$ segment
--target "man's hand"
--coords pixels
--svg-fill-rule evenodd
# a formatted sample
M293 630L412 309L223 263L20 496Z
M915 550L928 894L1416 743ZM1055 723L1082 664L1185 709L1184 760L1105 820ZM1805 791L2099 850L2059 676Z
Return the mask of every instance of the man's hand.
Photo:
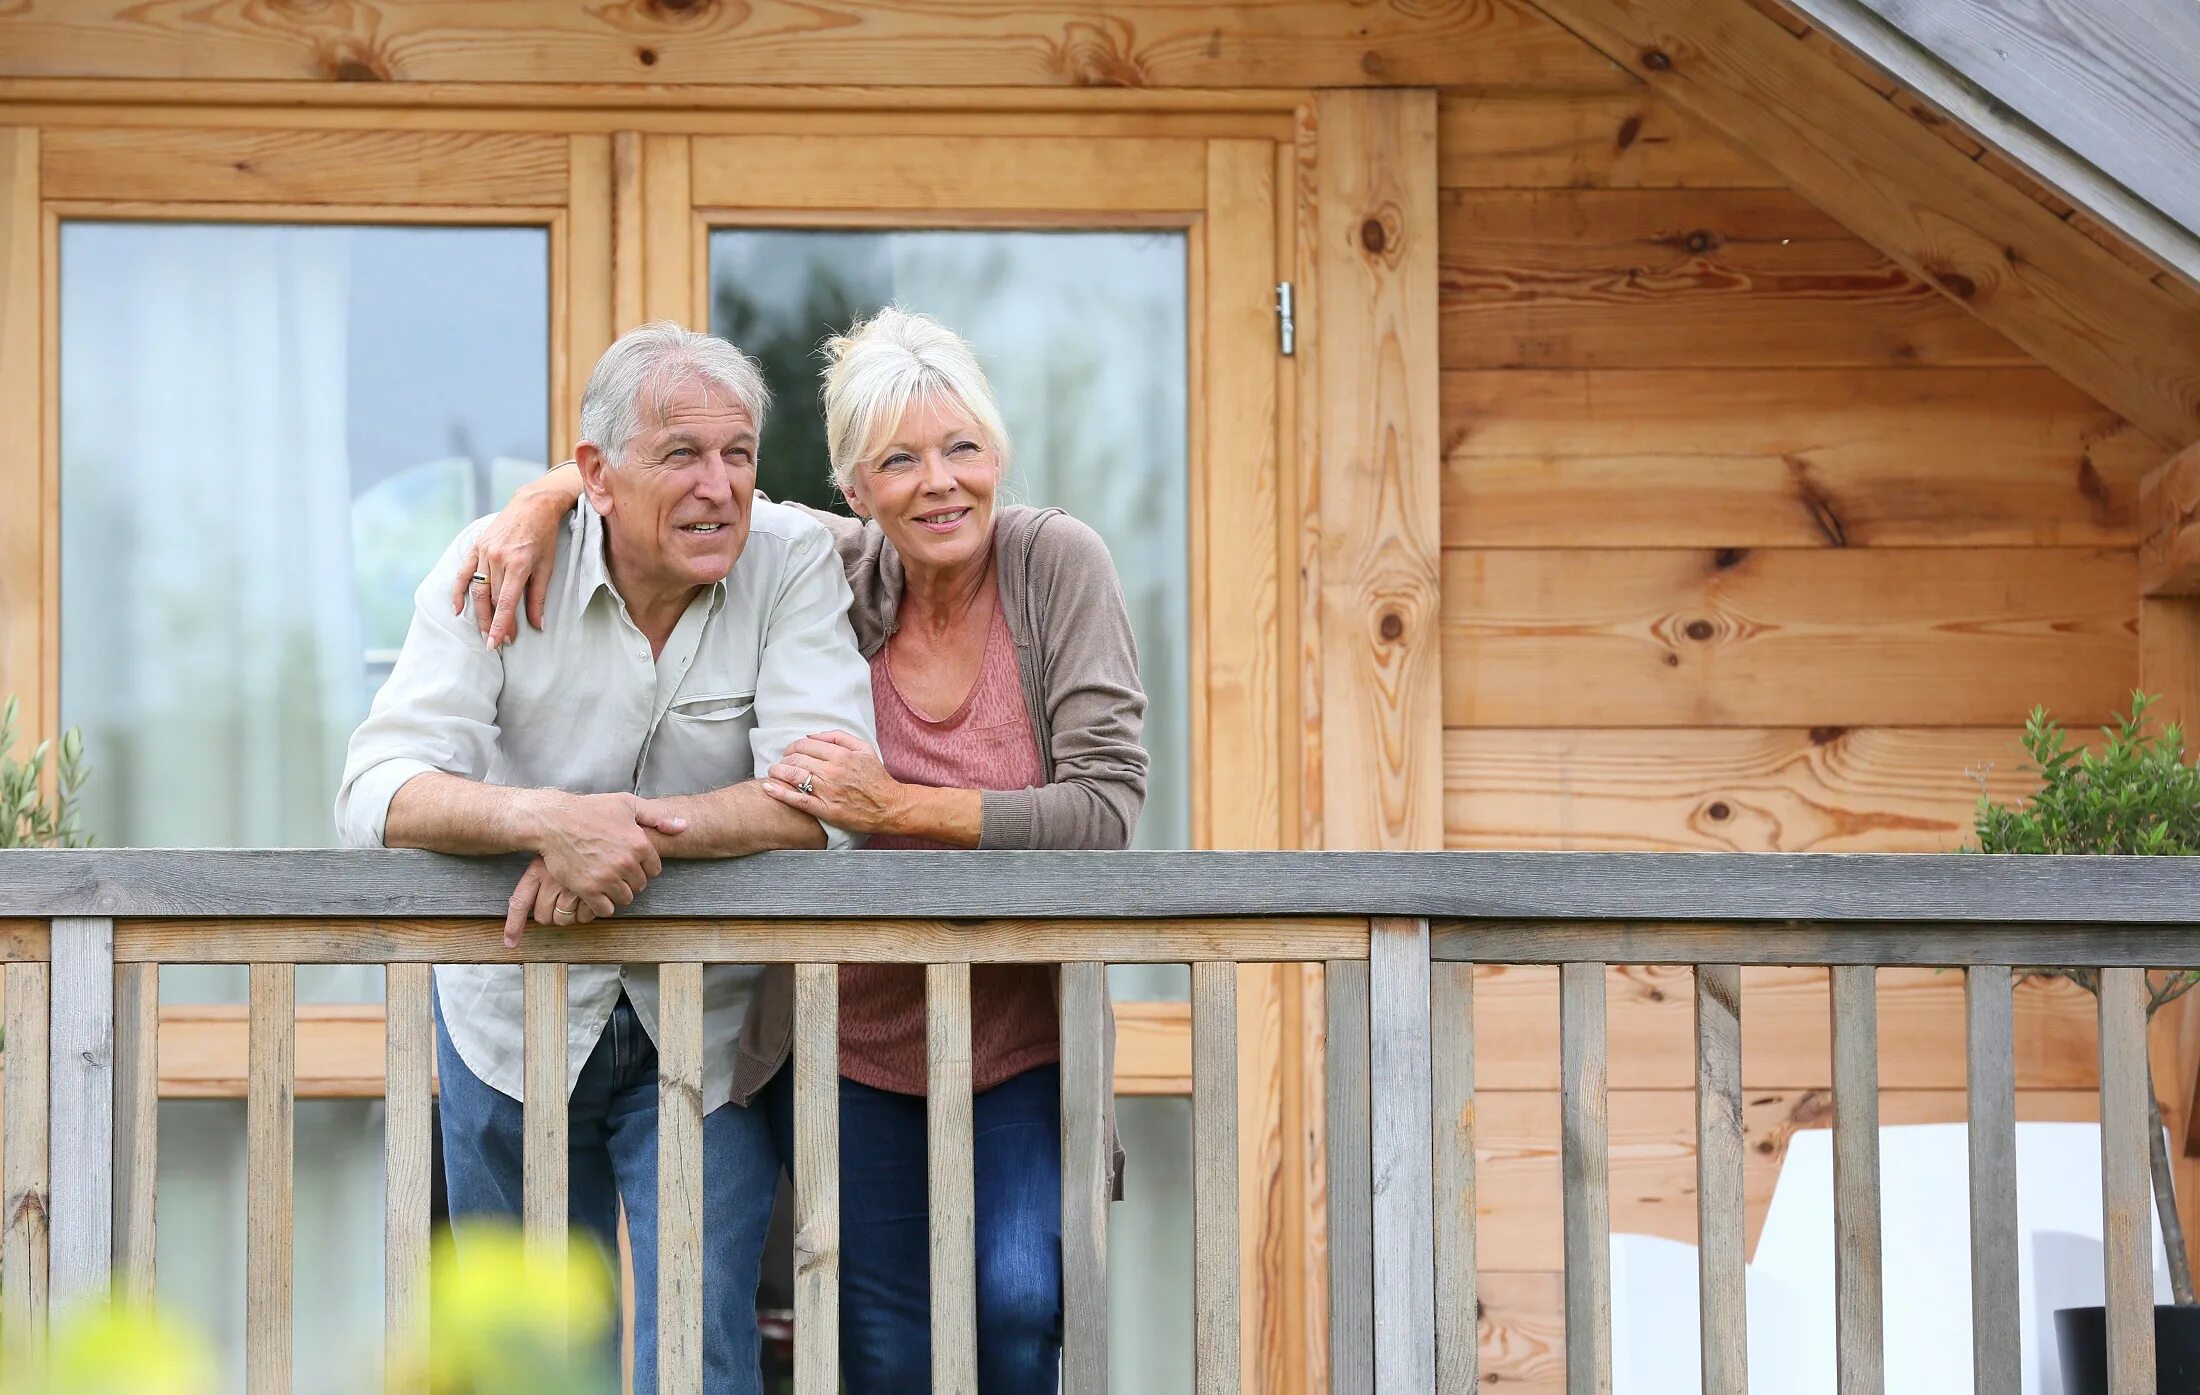
M504 945L512 950L519 947L529 920L545 925L587 923L598 918L593 906L551 878L542 857L536 856L531 861L509 900L504 927Z
M609 916L632 901L663 866L651 833L675 836L686 829L686 822L653 802L627 793L573 795L557 791L540 791L534 818L537 833L533 840L547 878L578 898L572 905L555 907L552 919L564 924L580 920L582 908L592 912L587 919ZM570 908L572 921L561 914Z

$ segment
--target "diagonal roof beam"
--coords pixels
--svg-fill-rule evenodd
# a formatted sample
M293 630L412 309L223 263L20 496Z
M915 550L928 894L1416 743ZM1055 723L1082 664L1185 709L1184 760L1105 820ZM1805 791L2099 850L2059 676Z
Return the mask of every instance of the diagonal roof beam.
M2200 439L2200 314L1997 175L1921 129L1912 117L1836 69L1747 0L1535 0L1539 7L1640 77L1666 100L1723 133L1779 172L1797 190L1912 272L1932 282L2032 355L2170 447Z

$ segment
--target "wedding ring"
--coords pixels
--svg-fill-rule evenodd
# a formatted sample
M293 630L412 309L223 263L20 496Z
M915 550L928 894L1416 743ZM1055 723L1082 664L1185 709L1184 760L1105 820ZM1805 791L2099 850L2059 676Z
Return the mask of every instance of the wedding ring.
M796 787L797 792L805 796L811 796L814 792L814 774L806 774L800 783Z
M562 896L553 905L553 918L556 923L565 924L573 921L577 913L577 899L569 906Z
M473 585L489 585L490 578L484 573L477 572L473 574L471 579Z

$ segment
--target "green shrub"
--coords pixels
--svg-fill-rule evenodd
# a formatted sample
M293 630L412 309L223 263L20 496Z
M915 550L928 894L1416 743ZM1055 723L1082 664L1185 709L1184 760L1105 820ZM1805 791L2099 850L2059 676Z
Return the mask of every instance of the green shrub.
M76 800L90 772L83 760L81 734L73 727L61 738L50 790L44 774L50 743L40 742L25 761L16 760L18 700L11 696L0 704L0 848L49 847L85 847L91 841L78 822Z
M2065 729L2036 706L2027 720L2023 744L2041 784L2035 793L2017 804L2003 805L1982 796L1976 814L1977 851L1992 853L2041 854L2182 855L2200 852L2200 771L2186 763L2182 729L2173 722L2151 737L2142 734L2146 713L2156 699L2135 691L2130 712L2103 729L2104 743L2098 750L2070 747Z

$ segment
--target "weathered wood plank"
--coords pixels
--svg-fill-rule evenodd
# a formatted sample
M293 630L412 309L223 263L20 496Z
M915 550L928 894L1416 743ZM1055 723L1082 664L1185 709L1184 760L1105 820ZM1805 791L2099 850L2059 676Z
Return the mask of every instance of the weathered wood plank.
M150 1303L155 1297L159 1071L159 965L131 964L115 968L115 1077L113 1202L115 1291L140 1303Z
M2144 596L2190 596L2200 592L2200 445L2195 445L2146 475L2141 485L2138 526L2138 583Z
M2200 436L2200 312L2181 304L2027 196L1940 139L1921 139L1914 119L1863 86L1826 81L1822 58L1743 0L1547 0L1541 8L1647 81L1651 89L1764 159L1801 195L1833 214L1919 279L1937 285L1998 331L2136 424L2169 443Z
M2152 1087L2146 1037L2147 980L2141 968L2103 968L2100 978L2102 1184L2104 1213L2104 1283L2106 1296L2109 1389L2112 1395L2142 1395L2156 1389L2148 1096Z
M703 965L668 964L659 966L658 1028L657 1321L659 1388L670 1391L703 1390L703 1194L705 1161L703 1143Z
M5 1002L4 1112L0 1112L0 1195L6 1209L0 1215L0 1321L9 1337L0 1344L0 1373L11 1382L32 1380L42 1350L49 1290L49 969L44 963L12 963L3 969Z
M1561 966L1562 1148L1564 1195L1567 1384L1570 1395L1610 1395L1614 1379L1611 1322L1609 1127L1605 1058L1605 964L1567 963Z
M1743 982L1739 966L1705 964L1695 970L1696 1119L1702 1385L1705 1395L1746 1395L1748 1389L1746 1319L1745 1155L1741 1018Z
M1573 922L1506 922L1447 921L1435 923L1434 957L1498 964L1539 964L1592 957L1605 962L1682 965L1699 963L1960 966L1981 963L2016 963L2044 967L2118 966L2200 968L2200 930L2067 926L2059 931L2040 926L1886 922L1875 927L1806 925L1712 928L1677 922L1596 925Z
M568 142L560 135L490 131L106 129L56 128L44 134L42 185L47 199L245 203L318 203L554 207L566 203Z
M1755 159L1671 107L1639 90L1561 91L1499 89L1443 92L1439 97L1439 185L1444 188L1708 188L1781 187L1779 179Z
M2036 367L1803 369L1455 370L1442 375L1445 453L1443 538L1446 547L1765 547L2130 546L2142 530L2141 483L2162 461L2165 447L2048 370Z
M796 1146L795 1150L796 1210L794 1248L796 1326L795 1395L832 1395L839 1389L839 1111L838 1106L839 1050L838 964L828 962L797 965L794 1058Z
M1975 1395L2017 1395L2021 1388L2018 1231L2017 1227L2015 1017L2010 967L1984 964L1966 969L1966 993L1973 1366Z
M1240 1388L1243 1364L1239 1272L1239 1140L1237 1124L1237 972L1234 966L1218 963L1193 965L1194 1357L1195 1389L1202 1395L1228 1395Z
M2027 770L2016 727L1762 727L1526 729L1514 727L1451 728L1445 732L1446 839L1453 849L1849 852L1949 852L1969 841L1981 792L2003 801L2029 794L2038 782Z
M1380 1391L1433 1389L1435 1383L1433 1218L1433 1137L1431 1111L1429 926L1416 919L1376 918L1370 921L1370 1079L1379 1083L1371 1098L1374 1263L1373 1267L1375 1386Z
M1442 842L1441 738L1444 675L1440 648L1440 419L1435 308L1425 291L1437 268L1436 111L1431 93L1321 92L1314 103L1319 130L1317 275L1323 300L1317 455L1322 645L1319 709L1324 730L1323 833L1329 847L1434 848Z
M2137 674L2135 574L2130 553L2086 550L1719 550L1711 551L1447 551L1444 556L1445 722L1459 726L1762 726L2015 724L2042 702L2073 725L2104 719L2125 705ZM1961 685L1941 681L1951 671L1973 676Z
M926 973L928 1175L932 1372L932 1389L940 1395L977 1395L976 1283L970 969L967 964L928 965Z
M47 920L19 917L0 919L0 965L17 962L47 962L50 958L50 926Z
M111 920L99 918L55 918L52 936L49 1095L50 1299L56 1308L108 1295L113 1260L112 1134L114 1094L114 989Z
M1106 1068L1103 1047L1106 966L1097 962L1066 963L1061 970L1062 1204L1063 1328L1062 1395L1108 1395L1108 1208L1111 1191L1111 1138L1105 1123Z
M432 1068L434 1047L430 995L431 967L401 963L386 969L386 1048L384 1275L384 1340L386 1381L393 1395L425 1395L424 1381L406 1385L406 1357L416 1355L426 1334L432 1181Z
M555 1260L564 1256L568 1229L569 1091L567 970L565 964L531 963L524 970L523 1070L524 1168L523 1213L528 1243Z
M1370 986L1368 965L1360 962L1329 962L1325 968L1325 1126L1328 1217L1330 1390L1336 1395L1364 1395L1374 1389L1374 1287L1370 1070Z
M1839 966L1831 972L1834 1093L1834 1142L1837 1375L1841 1395L1878 1395L1884 1388L1877 1022L1875 970L1868 966Z
M1436 1390L1444 1395L1475 1395L1479 1380L1477 1221L1475 1095L1476 1086L1474 969L1467 964L1444 964L1431 967L1431 1016L1433 1123L1435 1132L1433 1233L1436 1269Z
M246 1248L246 1388L249 1395L291 1395L293 1376L292 1306L294 1167L293 1021L295 1008L295 967L289 964L259 963L250 968L251 1082L247 1103Z

